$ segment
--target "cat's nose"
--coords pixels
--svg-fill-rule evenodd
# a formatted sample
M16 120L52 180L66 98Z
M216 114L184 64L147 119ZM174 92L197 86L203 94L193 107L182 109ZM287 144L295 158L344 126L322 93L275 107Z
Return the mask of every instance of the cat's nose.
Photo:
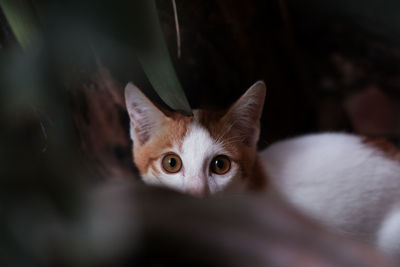
M203 187L195 187L189 188L185 191L189 194L193 196L201 198L201 197L205 197L207 195L208 191L205 186Z

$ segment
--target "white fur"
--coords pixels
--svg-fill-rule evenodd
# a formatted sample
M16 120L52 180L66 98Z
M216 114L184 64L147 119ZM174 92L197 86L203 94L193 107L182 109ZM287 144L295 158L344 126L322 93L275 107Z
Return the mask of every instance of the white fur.
M390 252L396 252L400 257L400 162L387 158L382 151L367 145L363 143L360 137L352 135L327 133L304 136L276 143L260 153L261 160L272 183L281 194L292 204L307 214L326 225L355 238L376 243L384 250Z
M198 123L194 122L190 126L185 136L181 148L176 144L171 148L161 153L173 152L180 156L182 163L182 169L178 172L173 174L167 173L162 169L161 165L162 157L159 158L157 165L160 174L156 175L150 168L149 172L143 176L144 182L155 184L161 184L174 189L196 195L204 195L208 193L215 193L225 188L227 184L233 181L238 174L238 166L233 162L231 162L231 168L225 175L219 175L215 174L210 171L210 165L212 160L215 156L223 154L229 157L228 151L225 151L222 145L214 140L206 129Z

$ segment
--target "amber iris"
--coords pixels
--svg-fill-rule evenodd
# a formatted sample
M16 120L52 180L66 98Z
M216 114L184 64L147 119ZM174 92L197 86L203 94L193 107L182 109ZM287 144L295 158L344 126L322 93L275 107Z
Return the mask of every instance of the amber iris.
M230 169L231 165L230 159L226 156L224 155L221 155L217 156L212 160L210 168L213 173L220 175L227 173Z
M182 166L182 162L179 156L175 154L171 153L166 155L165 155L162 161L162 166L164 170L168 173L174 173L179 172Z

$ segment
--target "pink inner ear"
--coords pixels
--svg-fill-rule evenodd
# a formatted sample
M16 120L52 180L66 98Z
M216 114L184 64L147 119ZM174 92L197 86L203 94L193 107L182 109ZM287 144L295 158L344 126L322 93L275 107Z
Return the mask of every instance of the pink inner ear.
M131 108L129 113L131 120L131 127L134 129L136 138L140 145L144 145L149 139L150 135L148 127L149 125L146 121L146 116L140 105L134 102L131 103Z
M132 91L127 93L127 101L126 106L127 106L131 122L131 137L136 145L143 145L149 141L150 138L160 130L164 120L165 116L150 100L137 90Z
M259 122L255 120L237 119L237 120L233 122L233 124L232 131L233 131L235 135L241 137L243 144L250 147L256 145L259 135Z
M255 146L257 142L259 137L260 119L263 107L265 95L265 86L263 82L258 82L250 88L246 92L230 109L227 114L227 121L232 124L232 130L235 135L239 137L245 145L250 146Z

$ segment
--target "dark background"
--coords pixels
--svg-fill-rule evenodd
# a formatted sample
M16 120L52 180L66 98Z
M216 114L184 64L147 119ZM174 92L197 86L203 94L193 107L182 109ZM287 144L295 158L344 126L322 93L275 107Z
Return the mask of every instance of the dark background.
M398 102L400 79L398 75L400 51L398 47L398 35L391 19L398 4L394 1L370 1L366 3L359 1L290 1L177 1L182 41L182 58L176 58L176 38L172 7L169 1L158 1L162 24L177 71L193 108L208 106L227 107L258 79L265 80L268 90L262 122L261 147L280 139L304 133L324 131L345 131L396 139L399 132L399 113Z

